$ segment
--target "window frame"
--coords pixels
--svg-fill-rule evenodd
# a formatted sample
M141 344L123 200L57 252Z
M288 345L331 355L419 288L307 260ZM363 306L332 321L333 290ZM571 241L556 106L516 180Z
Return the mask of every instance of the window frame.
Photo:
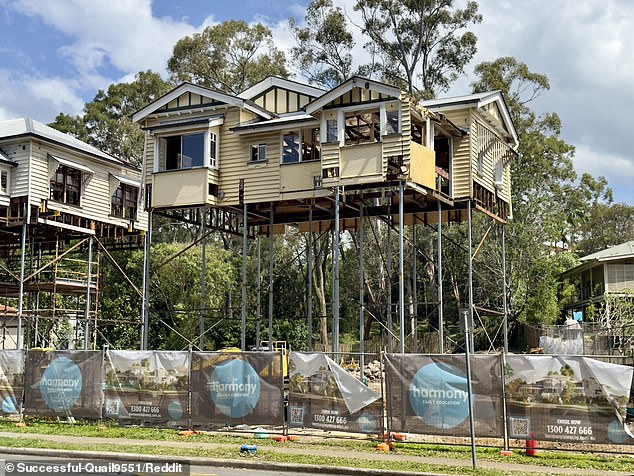
M308 127L286 131L281 133L281 164L289 164L321 161L321 132L319 127ZM286 137L295 136L297 139L296 143L297 147L297 160L288 160L286 153L287 145ZM305 141L309 137L310 142Z
M210 129L199 130L179 131L157 133L154 137L154 163L153 172L173 172L183 170L188 170L205 167L218 169L219 165L219 131ZM191 136L202 135L202 140L200 145L202 145L201 159L202 163L189 166L183 167L181 158L183 147L183 137ZM177 166L173 168L167 168L167 152L164 160L162 157L163 144L170 139L180 138L180 151L176 157ZM215 148L212 146L215 142ZM164 148L167 149L167 143Z
M266 162L267 143L258 143L256 144L251 144L250 157L250 163L255 163Z
M208 133L208 138L207 142L209 146L208 159L209 157L209 166L212 168L218 168L218 134L215 132L210 130Z
M120 182L119 182L111 196L111 206L110 215L114 217L136 221L138 216L138 209L139 187Z
M81 207L81 198L83 190L82 182L83 176L81 170L63 164L59 164L49 182L50 194L50 199L56 202ZM77 181L76 185L69 183L69 178L75 178L76 176ZM70 198L76 195L76 201ZM61 181L57 179L61 176Z
M0 195L10 195L10 186L11 174L10 169L4 167L0 167ZM2 182L4 180L5 181L5 185L3 187ZM3 175L5 178L3 179Z
M354 146L368 144L374 144L382 142L381 125L381 117L380 108L367 109L350 111L345 112L344 116L343 133L344 131L343 145L348 146ZM348 130L356 130L358 135L356 140L348 138ZM367 128L367 140L363 139L361 131L363 129ZM363 120L363 116L367 116L368 114L372 120L369 122ZM356 119L356 124L349 125L349 121Z

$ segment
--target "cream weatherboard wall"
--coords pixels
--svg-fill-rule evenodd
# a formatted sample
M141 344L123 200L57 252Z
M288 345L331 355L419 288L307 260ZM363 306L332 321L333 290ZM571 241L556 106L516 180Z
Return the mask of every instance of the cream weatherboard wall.
M13 168L11 175L10 192L10 197L16 197L27 196L29 192L29 167L30 141L27 139L22 139L18 141L3 142L2 149L9 159L19 165Z
M39 206L42 200L48 200L48 210L57 210L88 219L127 227L131 220L111 216L111 199L116 187L111 174L125 177L135 181L140 181L140 173L118 164L96 159L92 156L37 140L33 140L31 151L31 182L29 198L30 205ZM50 181L57 167L57 163L51 159L50 155L56 156L92 170L92 175L82 171L82 179L80 205L76 206L50 200ZM140 203L140 189L137 204L137 219L134 224L135 229L147 230L147 218Z
M453 189L452 198L469 198L472 194L472 161L471 152L476 144L472 133L461 138L457 137L453 137L452 144L452 165L451 176ZM471 123L471 116L468 110L456 110L443 113L451 122L462 127Z

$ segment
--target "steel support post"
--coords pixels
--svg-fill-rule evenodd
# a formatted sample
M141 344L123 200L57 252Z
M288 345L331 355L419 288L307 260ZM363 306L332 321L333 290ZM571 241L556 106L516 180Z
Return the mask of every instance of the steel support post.
M443 283L442 260L442 205L440 200L437 201L438 213L437 226L438 230L437 245L437 274L438 286L437 291L438 311L439 345L439 350L442 355L444 352L444 325L443 302Z
M505 227L502 223L501 228L502 254L502 266L503 288L503 324L504 346L504 353L508 355L508 313L507 294L508 288L507 284L506 267L506 255L505 232Z
M307 283L308 287L307 294L307 326L308 330L307 341L308 352L313 350L313 316L312 295L313 261L312 253L313 239L314 239L312 217L313 215L312 202L309 208L309 234L307 246L307 264L308 270Z
M360 353L359 360L360 376L359 378L362 382L364 378L364 342L365 338L364 333L364 280L365 282L364 273L364 237L363 214L364 208L363 203L360 204L359 219L359 335L360 345L359 349Z
M144 263L143 286L143 299L142 306L143 322L141 332L141 350L147 350L148 344L149 324L150 290L150 254L152 235L153 212L149 209L148 216L147 233L146 233L144 245Z
M472 239L472 213L471 200L468 203L468 272L468 290L469 312L469 319L471 324L473 325L474 319L474 308L473 285L473 272ZM474 341L474 333L470 331L470 340L469 344L472 352L475 352Z
M332 305L333 323L332 330L333 352L336 360L338 360L339 348L339 278L339 234L340 230L339 221L339 208L340 204L339 197L340 188L337 186L335 190L335 224L333 242L333 307Z
M413 352L418 353L417 321L418 306L417 283L417 247L416 242L417 238L416 233L416 219L414 215L414 219L412 225L412 250L413 248L412 257L412 304L413 310L411 318L411 322L413 339Z
M405 354L405 301L404 278L404 202L404 186L403 181L400 181L399 186L399 310L400 332L400 353Z
M243 223L242 246L242 270L241 309L241 350L246 352L246 325L247 303L247 242L248 238L247 227L247 204L243 203Z
M256 344L259 349L261 334L260 336L261 314L261 237L259 231L260 230L256 230L257 234L257 288L256 293L257 297L256 306Z
M206 301L206 267L207 263L206 258L206 214L206 208L202 208L202 241L201 274L201 306L199 320L199 349L203 352L205 341L205 333Z
M472 458L472 463L474 470L477 466L476 451L474 413L471 371L471 354L475 351L474 347L473 328L474 317L473 296L473 269L472 246L472 209L471 202L469 199L468 204L468 292L469 306L468 313L465 313L465 341L468 391L470 425Z
M22 335L23 333L23 317L24 295L25 264L27 226L28 228L26 216L22 227L21 246L20 273L18 304L18 324L16 336L16 349L23 349Z
M271 203L270 213L269 236L269 271L268 310L268 332L269 350L273 352L273 286L274 282L273 278L274 266L274 245L273 236L274 214L273 203Z
M86 300L84 316L85 317L84 332L84 342L83 346L84 350L88 350L90 343L90 323L91 291L92 262L93 248L93 238L91 235L88 239L88 252L87 275L86 284L87 282L86 296Z
M388 353L393 353L393 327L392 304L392 276L391 272L392 260L392 252L391 231L392 227L391 204L391 193L389 193L388 214L388 218L387 235L386 239L387 243L386 259L387 275L387 328L388 332L387 339L387 349Z

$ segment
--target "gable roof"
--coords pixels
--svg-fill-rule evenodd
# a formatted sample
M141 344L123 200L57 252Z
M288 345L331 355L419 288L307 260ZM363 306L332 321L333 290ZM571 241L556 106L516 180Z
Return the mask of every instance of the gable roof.
M201 86L186 82L178 86L133 114L132 117L133 122L138 122L182 95L186 93L191 93L230 105L249 110L264 118L269 119L273 116L270 113L250 102L241 98L217 91Z
M238 97L247 100L251 100L269 89L276 87L285 89L316 98L322 95L326 92L325 90L309 85L274 76L270 76L257 83L239 94Z
M401 94L401 90L393 86L358 76L354 76L328 92L317 98L305 106L305 110L308 114L312 114L343 94L355 88L369 89L393 97L399 98Z
M606 249L580 258L580 261L584 262L595 261L599 262L608 261L632 257L634 257L634 241L629 241Z
M593 267L600 263L629 258L634 258L634 241L629 241L591 254L580 258L580 264L563 272L560 276L563 277L573 276Z
M512 137L516 145L519 144L518 135L512 120L501 91L500 90L485 92L459 96L449 98L425 100L420 104L432 111L439 112L444 112L457 109L463 109L467 107L471 107L479 109L493 102L497 103L502 116L502 120L507 130Z
M121 165L135 170L139 170L123 160L108 154L87 143L80 140L68 134L63 133L49 126L30 118L11 119L10 120L0 121L0 140L28 136L33 136L64 146L83 152L103 160Z

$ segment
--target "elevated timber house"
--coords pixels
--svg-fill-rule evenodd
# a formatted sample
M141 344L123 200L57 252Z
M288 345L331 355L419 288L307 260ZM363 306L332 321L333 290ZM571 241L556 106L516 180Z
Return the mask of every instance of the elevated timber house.
M354 77L329 91L271 76L235 97L186 82L133 115L146 133L144 172L147 208L158 211L204 207L241 214L246 203L250 225L269 225L271 210L275 225L308 223L309 208L316 227L331 222L334 216L334 190L338 187L341 198L342 229L355 224L359 204L368 202L368 214L389 215L397 211L396 203L391 203L390 190L401 182L405 185L405 214L408 223L436 221L436 201L443 203L444 221L464 220L465 201L472 200L476 208L504 222L511 216L509 163L516 154L517 136L500 92L416 104L398 88L364 78Z
M92 255L94 239L105 248L142 245L147 226L147 214L141 206L141 171L125 161L107 154L86 143L29 118L0 121L0 297L5 299L4 314L0 309L0 321L18 321L18 330L11 342L3 340L0 347L15 347L26 329L34 333L39 329L54 329L60 321L78 320L96 322L96 297L98 281L97 242ZM66 309L55 296L72 296L76 298L71 310ZM40 339L36 336L30 340L38 345L61 345L59 339L52 343L47 336ZM89 338L78 334L68 337L63 345L75 346L76 341ZM94 336L95 328L93 324L89 332ZM7 299L14 307L6 306Z
M145 159L143 164L144 200L151 220L154 213L203 226L207 230L220 230L242 236L244 262L248 236L284 234L288 225L296 226L300 232L333 232L333 274L338 274L338 236L342 230L359 230L367 218L376 217L399 229L399 265L402 269L403 226L437 223L440 236L441 223L471 221L471 210L478 210L502 225L512 216L510 164L516 155L518 137L500 91L417 103L397 87L355 76L329 91L277 77L269 77L238 95L230 95L185 82L133 114L133 119L145 132ZM338 277L333 278L333 350L338 351ZM246 304L246 266L242 286L242 346L245 350ZM401 333L405 327L404 283L399 279ZM146 330L149 318L148 297L146 289L144 316ZM272 315L269 303L269 339L272 343ZM146 258L146 282L149 275L149 262ZM312 330L309 310L309 343ZM269 282L269 294L273 293L273 282ZM201 337L205 327L201 316Z

